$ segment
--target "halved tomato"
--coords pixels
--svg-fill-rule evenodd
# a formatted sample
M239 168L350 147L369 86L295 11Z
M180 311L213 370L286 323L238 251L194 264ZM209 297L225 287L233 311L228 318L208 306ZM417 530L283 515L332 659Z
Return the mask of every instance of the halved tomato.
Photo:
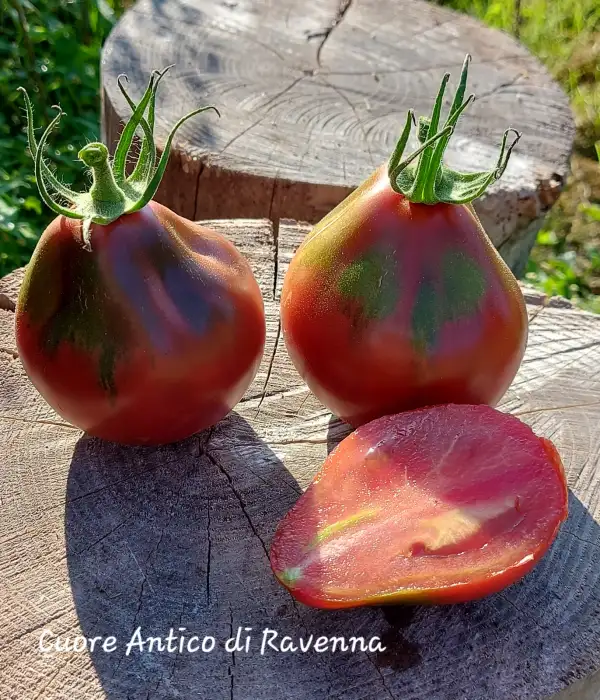
M561 459L551 441L536 436L530 428L518 419L484 405L442 405L380 418L359 428L338 445L301 498L280 523L271 546L271 565L276 576L299 601L316 607L337 608L386 603L454 603L478 598L501 590L530 571L550 546L567 514L567 488Z

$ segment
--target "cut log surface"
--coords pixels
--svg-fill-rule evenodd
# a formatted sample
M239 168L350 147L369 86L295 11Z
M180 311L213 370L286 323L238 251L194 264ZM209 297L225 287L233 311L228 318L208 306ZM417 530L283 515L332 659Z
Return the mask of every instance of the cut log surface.
M526 579L489 598L467 604L441 607L375 607L344 611L320 611L297 604L273 577L267 554L277 524L307 486L330 449L348 432L308 391L291 364L279 333L277 302L287 264L308 228L290 221L282 221L276 241L269 221L213 221L250 259L265 297L269 339L262 367L243 401L216 427L179 443L157 448L124 447L85 436L54 413L31 386L19 361L13 330L14 314L9 303L0 312L0 686L3 700L94 699L321 700L593 700L600 688L600 503L600 318L550 303L535 293L527 293L531 330L527 352L519 374L501 405L555 442L563 458L570 488L570 513L549 553ZM381 637L385 652L259 652L264 629L293 637ZM216 648L209 653L126 650L137 627L143 638L182 634L216 637ZM117 637L115 651L39 652L43 630L59 636ZM223 643L240 628L252 628L250 651L227 652ZM0 281L0 293L14 302L22 272Z
M157 136L161 146L169 130L182 115L203 104L218 106L222 118L209 111L183 125L157 199L187 218L268 218L276 223L284 217L315 223L390 156L410 107L419 115L429 114L445 70L452 74L444 106L448 109L466 52L473 56L468 89L479 97L463 116L448 151L448 164L462 171L490 170L495 164L504 130L510 125L524 134L502 179L475 205L483 224L505 259L518 274L522 271L544 212L555 202L567 173L574 128L566 96L534 57L510 36L482 25L476 20L420 0L139 0L123 17L104 46L102 63L103 127L107 143L114 144L122 123L131 113L117 86L117 75L126 72L133 97L139 100L152 70L175 64L159 90Z

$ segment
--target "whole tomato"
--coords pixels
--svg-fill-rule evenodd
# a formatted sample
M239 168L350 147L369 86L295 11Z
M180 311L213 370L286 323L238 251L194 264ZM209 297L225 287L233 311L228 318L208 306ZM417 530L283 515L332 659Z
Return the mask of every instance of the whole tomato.
M66 420L96 436L127 444L161 444L181 439L216 423L238 402L253 379L261 361L265 338L264 309L260 290L244 257L220 234L181 217L151 199L165 167L172 133L157 168L154 164L155 152L151 137L156 86L163 74L153 75L148 90L123 133L121 144L140 126L146 136L140 157L149 159L125 179L123 157L129 148L118 147L111 167L104 144L88 144L79 156L91 169L94 180L89 194L70 193L43 164L42 152L51 125L37 145L33 136L29 101L30 148L36 159L36 176L46 202L59 214L43 233L26 272L16 308L16 335L19 355L29 378L49 404ZM72 206L66 209L49 196L48 188L55 188ZM143 115L148 105L149 119Z
M450 114L443 129L437 132L444 90L449 76L445 76L431 118L419 121L420 148L406 160L401 160L412 125L412 111L392 158L314 227L293 258L284 281L281 304L282 327L289 355L313 393L335 414L355 426L386 414L439 403L497 403L514 378L525 350L528 324L523 296L514 277L483 230L470 202L504 172L511 150L519 137L507 148L508 129L496 167L488 173L462 174L445 168L441 158L457 120L473 96L463 102L469 60L467 56Z

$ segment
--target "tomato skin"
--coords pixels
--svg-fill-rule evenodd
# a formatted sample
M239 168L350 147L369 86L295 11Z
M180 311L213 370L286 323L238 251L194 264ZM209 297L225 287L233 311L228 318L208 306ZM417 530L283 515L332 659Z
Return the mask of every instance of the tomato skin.
M527 340L527 317L524 301L517 282L483 230L469 205L415 204L392 190L384 165L315 227L295 254L285 277L281 302L282 329L290 357L308 386L326 407L354 427L378 417L422 406L452 402L496 404L508 388L522 360Z
M529 572L549 548L568 512L568 493L563 466L557 451L549 440L537 437L521 420L484 405L444 405L383 417L359 428L341 442L327 459L307 490L278 525L270 550L271 567L277 578L299 602L315 607L332 609L391 603L447 604L473 600L500 591Z
M262 296L247 261L223 236L185 219L153 201L138 212L123 216L107 226L91 226L91 252L83 247L81 222L60 216L44 232L29 265L16 307L16 335L19 354L28 376L47 402L69 422L97 437L127 444L162 444L182 439L217 422L239 401L253 379L262 358L266 332Z

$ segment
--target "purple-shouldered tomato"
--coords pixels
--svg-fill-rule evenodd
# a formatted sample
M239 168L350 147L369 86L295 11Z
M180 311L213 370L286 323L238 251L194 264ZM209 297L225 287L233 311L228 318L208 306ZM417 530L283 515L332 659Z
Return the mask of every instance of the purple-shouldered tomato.
M200 109L181 119L170 134L158 164L153 137L155 95L162 73L154 73L139 106L132 102L121 85L133 111L110 163L107 148L101 143L88 144L78 155L90 169L94 180L89 193L74 193L59 182L44 163L42 155L49 132L61 116L57 115L37 144L33 133L31 105L27 96L29 145L36 164L36 176L43 199L58 214L42 235L27 269L16 307L16 334L19 356L30 379L49 404L68 421L95 436L126 444L160 444L182 439L219 421L241 398L254 377L262 357L266 333L262 295L247 261L225 237L176 214L152 200L165 168L173 135L179 126ZM139 158L133 172L126 177L125 164L134 133L140 127L144 135ZM51 189L70 206L62 206L50 194Z
M497 403L514 378L525 350L528 324L524 301L516 279L491 243L470 203L503 173L519 135L507 146L510 129L505 133L498 162L491 172L467 174L454 172L443 165L443 154L458 118L474 97L464 99L469 60L467 56L454 100L444 127L438 132L443 96L449 76L445 76L430 119L420 118L418 130L420 148L407 159L401 160L415 118L410 111L404 130L391 159L314 227L296 253L285 276L281 302L281 318L285 342L292 361L314 394L335 414L355 426L383 415L439 403Z

